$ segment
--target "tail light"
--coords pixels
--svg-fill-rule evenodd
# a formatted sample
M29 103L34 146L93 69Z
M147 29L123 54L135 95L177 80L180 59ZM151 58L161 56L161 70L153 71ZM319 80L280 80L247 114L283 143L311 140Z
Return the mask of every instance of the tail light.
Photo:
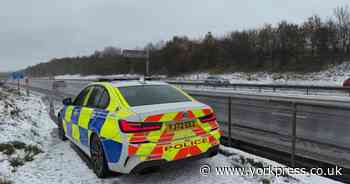
M150 131L157 130L161 129L161 123L151 123L153 122L145 123L135 122L131 122L124 120L119 120L119 126L122 132L126 133L141 132L145 132Z
M216 121L216 117L215 113L210 113L212 114L209 114L203 117L199 118L202 123L208 123L206 122Z

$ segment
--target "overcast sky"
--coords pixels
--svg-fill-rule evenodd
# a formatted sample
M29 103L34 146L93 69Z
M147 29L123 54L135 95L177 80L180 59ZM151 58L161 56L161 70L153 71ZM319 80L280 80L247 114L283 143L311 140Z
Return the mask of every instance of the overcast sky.
M236 0L0 0L0 71L18 70L40 62L45 62L54 57L74 56L91 54L97 49L101 49L106 46L114 46L122 48L129 48L142 47L149 42L154 42L171 39L173 35L186 35L193 38L202 38L206 32L210 31L215 35L223 35L231 30L253 28L268 23L274 24L283 19L297 23L301 22L313 14L317 14L324 18L331 16L334 7L349 4L349 0Z

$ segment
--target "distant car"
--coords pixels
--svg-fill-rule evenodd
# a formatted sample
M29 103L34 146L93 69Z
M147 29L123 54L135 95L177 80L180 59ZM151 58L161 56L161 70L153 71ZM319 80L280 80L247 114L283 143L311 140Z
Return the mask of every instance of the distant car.
M346 80L345 80L343 84L343 87L350 87L350 78Z
M5 83L5 81L1 80L0 81L0 86L3 86Z
M59 81L54 81L53 84L53 89L61 88L65 88L66 86L66 85L65 81L61 80L57 80Z
M90 157L93 169L98 177L106 177L109 170L121 173L127 173L148 168L183 159L190 158L212 157L218 153L221 133L213 109L209 106L197 101L181 90L173 86L163 82L139 81L121 81L119 82L99 82L90 84L74 99L68 98L63 101L64 107L59 113L59 136L61 140L69 139Z
M215 84L213 85L217 84L221 85L225 85L230 83L228 79L225 79L221 77L209 76L211 77L206 78L204 82L206 84Z

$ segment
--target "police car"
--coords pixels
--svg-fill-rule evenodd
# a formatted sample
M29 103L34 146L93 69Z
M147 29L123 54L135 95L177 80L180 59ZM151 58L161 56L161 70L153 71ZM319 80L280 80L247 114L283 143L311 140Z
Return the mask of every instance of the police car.
M191 157L211 157L218 153L219 140L221 135L215 114L209 106L197 101L180 89L164 82L146 81L122 81L118 82L99 82L93 83L84 88L74 100L67 98L63 100L64 107L59 113L59 137L63 140L68 139L80 148L91 160L94 171L98 177L106 177L110 171L122 173L127 173L140 171L150 167L159 166L168 162L185 159Z

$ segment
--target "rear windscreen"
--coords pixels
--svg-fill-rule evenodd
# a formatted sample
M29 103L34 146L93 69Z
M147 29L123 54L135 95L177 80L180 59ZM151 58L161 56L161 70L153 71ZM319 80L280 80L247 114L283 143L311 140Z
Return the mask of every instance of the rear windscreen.
M182 102L191 101L189 98L179 91L173 87L172 86L164 85L142 85L144 86L140 86L120 87L118 88L122 94L129 104L131 106L138 106L147 105L160 104L169 103Z

